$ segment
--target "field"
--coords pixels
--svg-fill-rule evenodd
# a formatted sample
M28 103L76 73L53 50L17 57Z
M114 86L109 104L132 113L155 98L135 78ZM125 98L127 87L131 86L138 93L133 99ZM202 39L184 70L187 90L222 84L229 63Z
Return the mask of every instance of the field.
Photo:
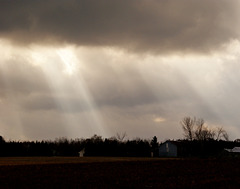
M15 158L0 158L0 188L239 188L240 184L240 159L171 159L149 158L115 158L97 157L93 158L87 157L82 158L58 157L19 157Z

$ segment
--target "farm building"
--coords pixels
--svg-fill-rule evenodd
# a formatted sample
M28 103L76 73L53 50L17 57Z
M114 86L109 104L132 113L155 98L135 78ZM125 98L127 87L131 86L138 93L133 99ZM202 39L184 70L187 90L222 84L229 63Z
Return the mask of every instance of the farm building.
M159 150L159 156L162 157L177 157L178 153L177 154L178 148L176 144L176 143L169 141L167 141L165 142L161 144L160 143Z
M85 152L85 148L83 149L79 152L79 157L84 157Z
M224 149L228 152L233 153L240 153L240 147L235 147L232 149Z
M240 147L235 147L231 149L224 149L223 155L229 157L227 156L232 157L240 157Z

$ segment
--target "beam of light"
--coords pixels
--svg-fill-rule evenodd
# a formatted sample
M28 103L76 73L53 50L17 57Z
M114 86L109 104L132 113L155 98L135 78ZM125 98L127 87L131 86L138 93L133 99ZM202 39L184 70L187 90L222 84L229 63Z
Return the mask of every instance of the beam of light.
M78 110L88 112L87 121L91 128L92 134L99 134L105 136L107 135L107 131L104 127L103 121L97 107L91 94L88 89L87 85L84 80L79 70L80 62L77 57L74 53L72 48L66 47L67 48L55 49L51 52L57 56L46 60L46 55L43 57L37 53L33 57L37 63L43 70L51 88L54 94L56 94L56 103L65 114L65 119L69 128L76 128L72 131L68 131L72 134L76 134L78 127L85 127L81 121L75 117L68 114L76 114L75 109L77 105L77 107L83 107L83 110ZM71 101L71 94L78 95L79 102ZM65 73L68 77L64 76Z
M95 103L93 98L87 86L83 77L82 76L81 71L79 68L77 73L73 73L76 72L77 66L77 65L81 66L80 62L74 53L72 49L66 49L58 51L57 52L60 57L61 57L62 61L66 67L66 72L70 74L72 77L72 81L75 82L74 86L74 90L76 94L80 94L80 95L83 99L85 102L91 116L90 120L89 120L91 125L94 125L95 128L93 130L97 129L97 131L101 134L99 135L107 136L108 134L107 130L104 127L102 116L101 116L97 106Z
M178 123L183 117L187 115L194 116L201 116L201 107L197 106L197 104L201 103L201 106L208 107L208 111L216 116L217 114L214 107L207 96L212 92L213 93L215 92L209 90L207 94L205 88L209 88L214 81L210 81L217 79L212 77L209 81L211 84L206 82L208 75L208 71L215 68L216 66L209 57L193 57L189 56L185 57L176 56L156 57L152 57L150 56L143 60L140 68L140 72L144 80L155 95L158 100L159 98L159 103L163 105L166 102L161 99L161 93L170 97L168 98L175 97L171 100L170 104L166 104L166 110L164 113L166 117L159 115L159 116L164 118L167 123L167 121L171 122L171 119L175 119L172 116L173 113L177 119L174 127L178 128ZM174 106L170 108L170 112L167 111L169 105ZM152 80L149 80L149 76L151 76ZM193 109L193 105L198 107ZM177 104L180 102L181 107ZM197 99L197 103L193 101ZM209 86L206 86L207 83Z
M223 52L218 52L208 55L192 55L182 56L150 57L146 58L142 63L143 67L140 69L143 77L155 94L161 94L161 87L159 91L154 87L152 81L148 79L150 75L156 78L156 81L167 81L169 86L169 91L173 94L178 94L180 98L178 101L181 101L181 98L190 94L193 95L188 100L197 99L195 102L185 101L190 104L183 109L182 113L193 116L200 116L207 120L213 125L223 124L226 130L230 132L232 136L237 137L236 133L240 134L240 129L236 127L238 125L233 126L234 122L233 120L238 121L239 117L234 110L233 106L238 103L238 99L230 99L228 95L236 97L232 94L229 94L225 89L224 83L228 80L223 76L231 77L226 72L226 68L231 69L231 66L238 64L239 60L240 44L238 40L233 40L233 41L225 45ZM233 79L232 83L228 83L229 86L233 85L231 88L235 85L234 93L238 93L240 86L235 77L233 75ZM230 70L232 75L236 74L234 70ZM176 75L178 75L181 77L178 82ZM228 105L234 101L234 105ZM183 81L182 85L179 81ZM205 112L203 108L207 108ZM233 66L237 68L240 66Z
M4 49L6 50L1 49L3 53L1 57L0 58L0 81L1 79L5 90L3 91L4 95L8 100L7 104L3 103L3 101L0 96L0 103L1 107L0 108L4 108L6 110L4 111L9 110L8 115L10 117L6 118L11 121L11 125L5 125L1 119L0 124L0 126L5 128L7 126L8 128L4 130L10 130L11 136L17 135L19 140L23 140L25 139L22 125L21 116L21 112L18 111L16 95L15 97L15 91L12 85L12 83L8 76L9 70L8 66L6 62L7 62L10 54L9 49ZM7 46L7 44L3 43L2 45L3 41L0 41L0 46ZM4 115L0 115L0 120L1 118ZM4 105L8 105L5 108ZM9 127L15 127L13 128L9 128ZM4 124L4 125L1 125L1 123Z
M54 96L54 100L57 107L57 109L68 111L68 106L69 106L66 102L61 99L61 95L63 95L65 91L62 85L63 81L63 78L60 72L61 72L59 66L56 62L56 56L54 53L55 49L50 49L46 50L41 48L37 48L37 49L38 50L34 49L31 51L32 61L33 64L40 67L45 75L44 75L46 79L48 85L51 90L52 96ZM65 114L61 114L61 118L63 118L64 124L62 125L66 125L69 128L60 128L63 129L66 136L68 136L71 132L70 133L70 129L74 124L74 122L68 118ZM51 52L51 54L48 53Z
M108 136L109 135L107 130L105 129L102 117L94 100L90 92L89 91L85 82L81 75L75 77L77 82L76 92L79 94L80 93L85 101L89 109L89 111L91 115L90 121L92 126L93 124L97 129L97 130L100 134L100 135L104 136Z
M100 134L105 136L108 135L106 129L104 129L103 122L99 111L97 105L96 105L92 96L83 77L82 76L81 71L82 70L78 69L78 72L74 74L77 70L77 65L80 66L82 65L76 56L73 51L74 50L69 48L67 49L68 48L64 49L57 50L57 53L60 57L65 66L65 72L71 75L72 79L75 83L74 88L76 94L80 94L80 95L84 100L88 108L91 115L90 121L92 126L94 124Z

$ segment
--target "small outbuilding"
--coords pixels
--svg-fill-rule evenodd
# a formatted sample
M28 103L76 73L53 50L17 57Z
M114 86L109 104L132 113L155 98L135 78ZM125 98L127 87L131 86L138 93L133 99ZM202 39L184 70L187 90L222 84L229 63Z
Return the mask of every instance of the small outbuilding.
M79 152L79 157L84 157L85 153L85 148L83 149Z
M240 147L235 147L231 149L224 149L223 154L224 156L231 157L240 157Z
M178 153L177 154L178 149L177 145L173 142L169 141L167 141L165 142L161 144L160 143L159 150L159 157L177 157Z
M233 153L240 153L240 147L235 147L231 149L224 149L228 152Z

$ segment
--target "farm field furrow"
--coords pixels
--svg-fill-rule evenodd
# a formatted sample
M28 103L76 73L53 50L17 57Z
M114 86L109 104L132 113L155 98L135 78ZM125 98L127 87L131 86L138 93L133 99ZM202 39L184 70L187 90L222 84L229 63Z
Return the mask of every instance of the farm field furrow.
M103 157L87 158L78 158L56 157L50 158L36 157L28 158L0 158L0 178L1 188L239 188L240 182L240 159L169 159L147 158L107 158Z

